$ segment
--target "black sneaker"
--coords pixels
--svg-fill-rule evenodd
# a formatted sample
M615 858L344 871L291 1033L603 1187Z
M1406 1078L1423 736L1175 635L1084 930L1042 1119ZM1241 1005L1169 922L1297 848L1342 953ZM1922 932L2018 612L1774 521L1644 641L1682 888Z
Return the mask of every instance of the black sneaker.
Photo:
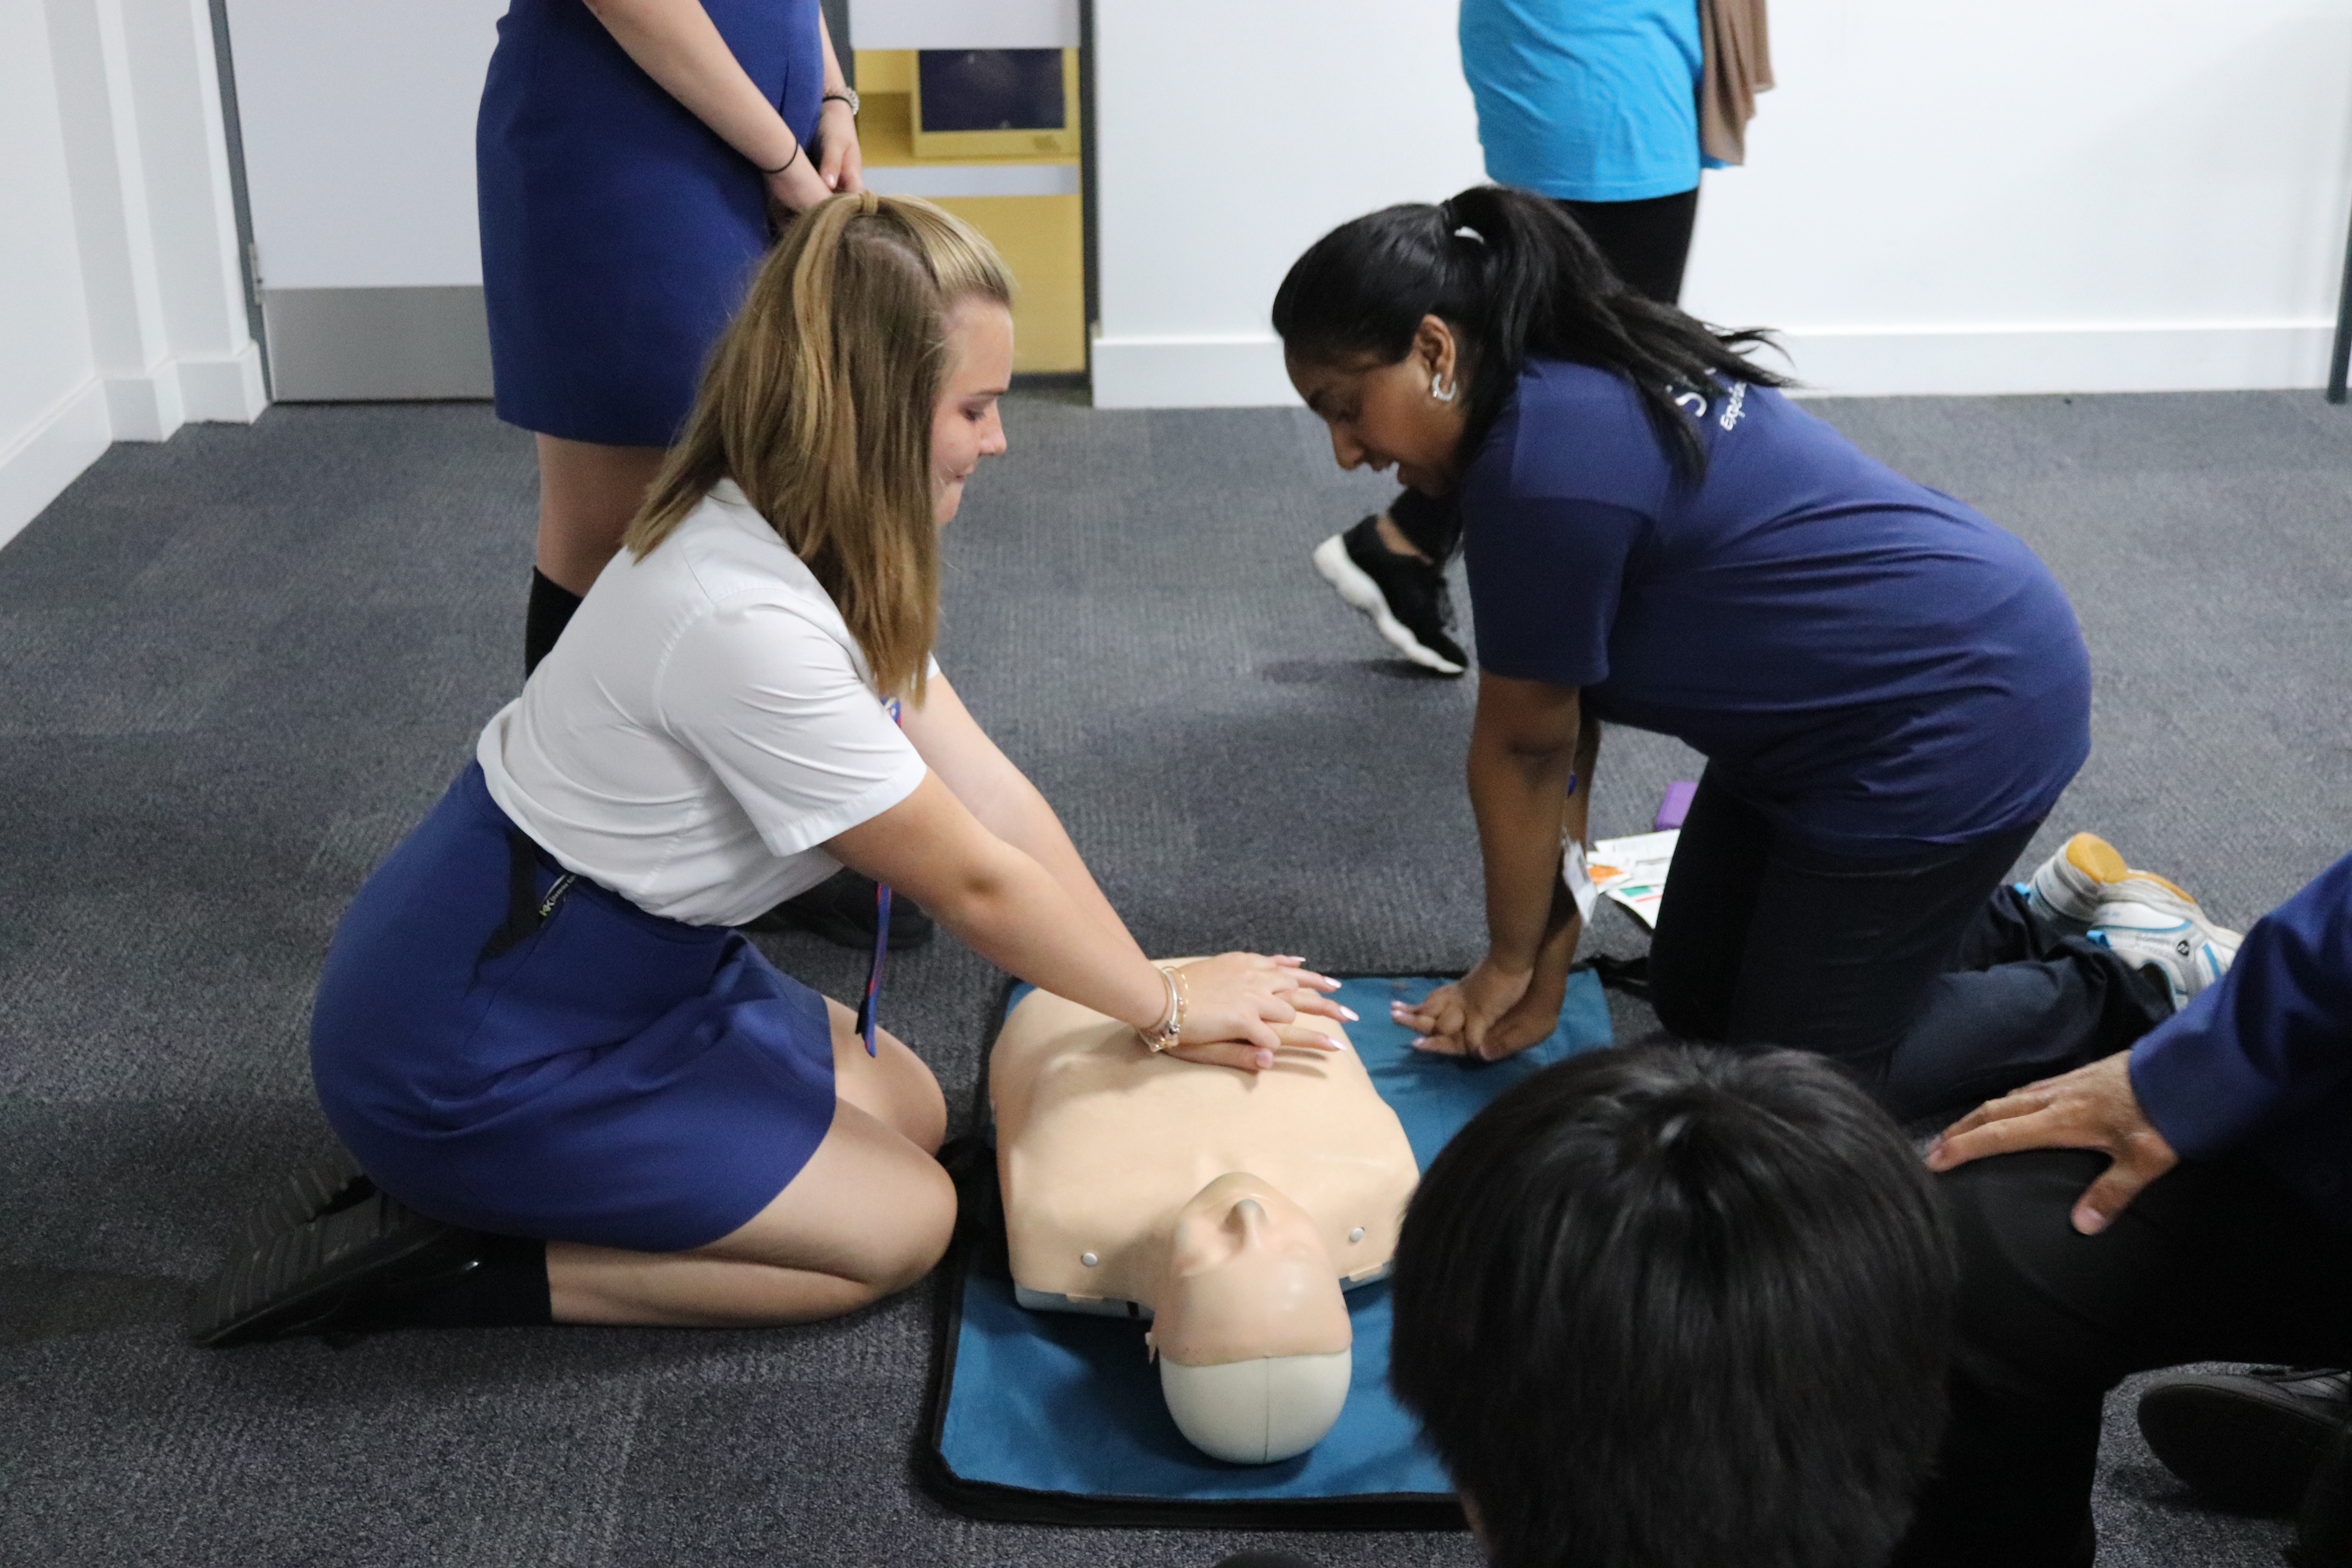
M1414 663L1447 676L1461 676L1466 666L1466 654L1449 633L1454 610L1442 569L1414 556L1396 554L1379 537L1376 517L1368 516L1352 528L1326 539L1311 554L1314 566L1349 605L1370 617L1381 636Z
M845 869L816 887L782 902L740 928L751 931L807 931L838 945L860 951L870 950L876 935L877 883L855 870ZM933 940L935 921L904 892L893 889L887 948L896 952L920 946Z
M2159 1381L2142 1395L2137 1407L2137 1425L2157 1457L2202 1500L2225 1510L2260 1516L2294 1513L2336 1434L2352 1415L2352 1373L2323 1369L2254 1367L2241 1373L2180 1374Z

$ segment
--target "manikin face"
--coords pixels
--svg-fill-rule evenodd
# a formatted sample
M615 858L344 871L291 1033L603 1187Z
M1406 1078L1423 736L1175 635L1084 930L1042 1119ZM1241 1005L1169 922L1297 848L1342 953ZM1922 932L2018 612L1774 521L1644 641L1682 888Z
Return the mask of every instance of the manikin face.
M1344 470L1366 466L1377 472L1394 467L1399 482L1432 497L1446 493L1458 477L1460 447L1466 422L1461 363L1454 333L1443 320L1427 315L1405 357L1392 364L1322 364L1286 355L1286 363L1292 383L1309 407L1329 426L1335 458ZM1436 395L1440 390L1453 393L1451 402Z
M1273 1356L1328 1354L1350 1346L1352 1334L1337 1268L1310 1214L1270 1184L1247 1173L1234 1173L1213 1180L1180 1210L1174 1226L1167 1279L1156 1300L1151 1340L1159 1354L1187 1365L1207 1365Z
M1007 447L997 404L1009 385L1014 336L1010 313L1001 303L969 295L953 306L948 316L946 375L932 423L931 444L935 522L942 527L954 518L960 507L965 482L982 458L1001 455Z

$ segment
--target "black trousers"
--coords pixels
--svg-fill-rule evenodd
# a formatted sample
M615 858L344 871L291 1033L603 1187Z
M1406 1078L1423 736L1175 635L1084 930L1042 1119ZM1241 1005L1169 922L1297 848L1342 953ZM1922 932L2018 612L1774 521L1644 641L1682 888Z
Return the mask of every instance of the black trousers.
M1665 305L1678 302L1694 226L1698 187L1659 198L1625 202L1558 202L1575 218L1627 285ZM1454 553L1461 530L1458 510L1450 498L1430 498L1404 489L1391 502L1388 513L1403 537L1430 560L1442 565Z
M2333 1367L2352 1364L2352 1237L2323 1222L2249 1155L2181 1165L2153 1183L2097 1237L2078 1236L2068 1222L2072 1206L2107 1163L2101 1154L2074 1151L2041 1151L1979 1161L1940 1178L1960 1245L1959 1348L1950 1379L1951 1416L1937 1472L1924 1492L1895 1568L2090 1568L2095 1544L2089 1509L2105 1394L2129 1373L2198 1361L2255 1361Z
M1903 1121L1955 1114L2009 1089L2124 1048L2168 1014L2169 1006L2110 949L2058 932L2004 882L2034 829L2030 825L1969 844L1884 859L1828 855L1785 841L1760 812L1726 790L1708 769L1685 819L1648 963L1652 999L1664 1026L1686 1039L1810 1049L1835 1058Z

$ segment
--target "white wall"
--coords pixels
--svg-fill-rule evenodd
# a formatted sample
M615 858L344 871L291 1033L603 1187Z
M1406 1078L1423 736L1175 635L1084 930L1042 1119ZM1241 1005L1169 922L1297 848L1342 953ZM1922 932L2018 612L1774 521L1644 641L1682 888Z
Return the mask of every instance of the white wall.
M1454 6L1441 0L1190 0L1182 5L1096 0L1095 19L1100 331L1091 356L1095 401L1102 406L1246 405L1294 400L1266 318L1274 292L1288 265L1318 237L1346 219L1397 201L1435 201L1483 177L1472 103L1459 69Z
M9 218L0 228L0 542L12 536L114 439L161 440L189 419L252 420L265 403L258 356L247 331L209 12L200 0L0 0L0 208Z
M1707 319L1781 328L1803 377L1824 393L1976 393L2316 385L2323 380L2352 197L2352 0L1774 0L1773 53L1780 87L1762 99L1746 168L1706 175L1685 304ZM1098 0L1102 334L1097 344L1097 401L1118 405L1287 402L1265 311L1288 260L1332 224L1391 201L1433 199L1481 175L1451 6L1391 0L1286 0L1279 8L1214 0L1176 8Z

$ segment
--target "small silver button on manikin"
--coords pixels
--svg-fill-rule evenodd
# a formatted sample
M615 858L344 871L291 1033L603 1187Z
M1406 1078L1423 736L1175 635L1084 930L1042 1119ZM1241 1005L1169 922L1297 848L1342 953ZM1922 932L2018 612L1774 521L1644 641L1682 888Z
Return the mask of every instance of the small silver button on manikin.
M1353 1228L1349 1235L1348 1239L1350 1243L1359 1243L1363 1239L1366 1233L1363 1227Z
M1099 1259L1097 1255L1090 1250L1080 1255L1083 1267L1091 1268L1097 1266Z

